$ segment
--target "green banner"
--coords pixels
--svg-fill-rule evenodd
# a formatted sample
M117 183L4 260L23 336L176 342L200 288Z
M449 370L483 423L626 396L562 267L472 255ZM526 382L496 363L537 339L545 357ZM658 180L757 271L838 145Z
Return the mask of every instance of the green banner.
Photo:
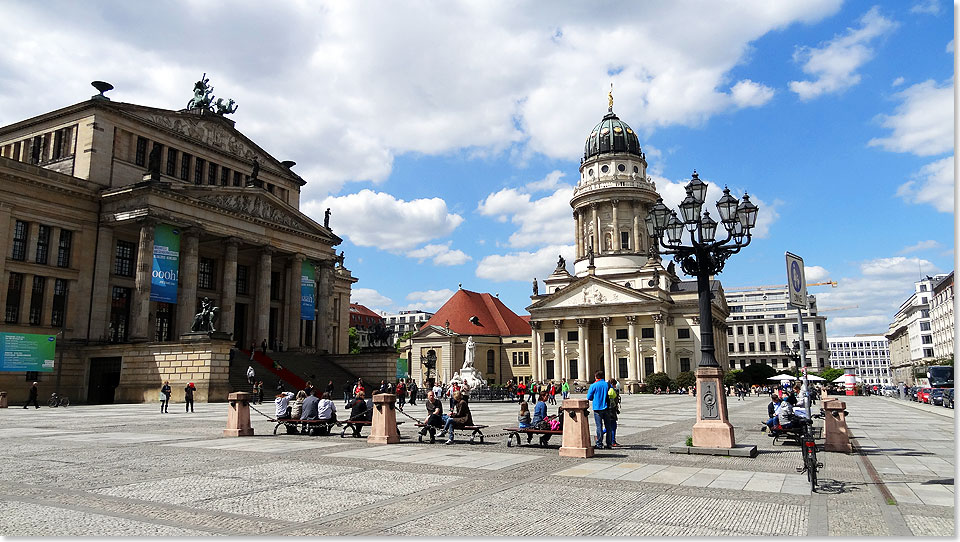
M311 321L315 320L315 269L313 263L305 260L302 264L300 281L301 283L301 319Z
M157 224L154 230L154 248L150 300L169 303L177 303L177 298L179 265L180 237L179 228L164 224ZM192 310L194 307L187 307L186 310Z
M402 358L398 358L396 364L396 380L410 378L408 360Z
M56 335L13 333L0 333L0 371L17 372L35 371L42 372L52 372L54 368L54 363L56 347Z

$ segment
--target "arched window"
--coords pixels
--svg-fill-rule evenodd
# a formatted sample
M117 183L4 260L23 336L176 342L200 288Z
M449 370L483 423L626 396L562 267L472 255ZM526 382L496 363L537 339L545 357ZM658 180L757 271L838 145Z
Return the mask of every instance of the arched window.
M487 378L492 377L492 375L496 374L495 354L494 350L490 349L487 352Z

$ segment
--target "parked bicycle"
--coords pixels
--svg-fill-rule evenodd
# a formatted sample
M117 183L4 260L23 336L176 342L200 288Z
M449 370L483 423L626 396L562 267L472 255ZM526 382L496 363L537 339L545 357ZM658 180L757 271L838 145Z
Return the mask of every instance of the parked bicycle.
M817 476L818 470L823 468L823 464L817 461L817 446L812 429L813 423L812 419L800 418L795 423L802 423L801 451L803 458L803 465L797 468L798 473L807 472L808 481L811 483L811 492L817 492Z
M48 407L55 408L59 406L67 407L70 403L68 396L60 396L56 393L53 393L48 403Z

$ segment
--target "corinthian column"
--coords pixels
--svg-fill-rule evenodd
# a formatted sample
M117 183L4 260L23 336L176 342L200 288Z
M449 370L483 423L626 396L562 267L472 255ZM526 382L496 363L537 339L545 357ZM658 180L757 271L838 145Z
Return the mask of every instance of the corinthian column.
M631 315L626 317L628 328L628 353L628 375L627 379L629 384L635 384L638 380L638 358L635 339L636 335L635 329L636 323L636 316Z
M138 251L137 269L130 318L130 338L131 342L140 341L146 341L148 337L149 322L150 294L152 279L154 240L154 231L155 221L146 218L141 224Z
M196 313L196 304L198 269L198 252L199 232L193 229L181 232L181 240L182 244L180 258L179 284L177 304L177 334L181 335L191 331L193 319Z
M270 298L271 282L272 260L273 249L269 246L263 248L260 257L257 275L257 288L255 296L255 315L256 321L254 342L259 346L262 340L267 339L268 344L270 342L269 333Z
M237 266L237 259L238 247L240 243L239 239L232 237L226 240L224 255L223 275L221 297L221 317L217 326L218 330L230 334L234 334L236 296Z
M611 362L612 352L610 341L609 329L610 317L601 317L603 344L603 352L604 362L603 367L605 376L608 380L611 376L612 360Z
M578 355L577 380L587 380L586 374L587 370L587 357L586 334L588 331L587 324L587 320L583 318L577 318L578 332Z
M595 255L603 254L603 244L598 213L596 204L591 204L592 216L592 220L594 227L594 239L593 246Z
M584 245L582 235L583 231L582 224L582 214L576 210L573 213L575 224L576 234L575 232L576 255L576 259L582 258L584 254Z
M290 266L286 310L287 316L287 322L285 344L285 350L298 350L300 346L301 310L300 302L302 263L305 259L305 255L297 253L290 258Z
M612 207L613 237L611 248L614 253L620 252L619 214L618 210L619 206L619 200L612 200Z
M652 316L655 323L655 346L656 350L655 367L655 372L665 372L665 356L664 333L664 316L661 314L656 314Z
M532 378L536 381L540 375L540 365L541 361L540 350L540 331L541 323L538 321L530 321L531 331L531 366Z

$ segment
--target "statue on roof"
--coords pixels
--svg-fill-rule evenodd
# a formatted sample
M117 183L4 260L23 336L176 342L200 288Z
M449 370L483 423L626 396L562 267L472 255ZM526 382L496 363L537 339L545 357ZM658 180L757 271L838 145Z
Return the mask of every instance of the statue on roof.
M588 267L595 267L594 262L594 257L595 257L592 244L591 244L589 248L587 253L588 259Z
M559 271L562 269L565 270L565 260L562 255L558 255L558 261L556 270Z
M160 164L161 156L161 145L155 143L148 157L148 165L147 169L148 173L159 175L161 166Z
M187 109L209 109L213 98L213 87L208 84L209 80L204 73L199 81L196 82L193 91L194 97L187 103Z
M611 82L610 86L610 90L608 93L608 111L612 112L613 110L613 97L612 93L613 83Z
M237 110L238 106L233 99L228 99L228 103L224 103L222 98L218 98L215 104L216 110L215 112L220 115L231 114Z
M345 255L343 251L341 251L339 255L336 258L337 263L342 269L344 266Z
M533 294L534 296L538 295L538 283L536 278L534 276L532 285L533 289Z
M323 224L325 228L329 229L329 225L331 213L331 209L327 208L324 215L324 220Z
M252 170L250 178L251 183L258 180L258 176L260 169L260 163L258 157L254 157L253 162Z

